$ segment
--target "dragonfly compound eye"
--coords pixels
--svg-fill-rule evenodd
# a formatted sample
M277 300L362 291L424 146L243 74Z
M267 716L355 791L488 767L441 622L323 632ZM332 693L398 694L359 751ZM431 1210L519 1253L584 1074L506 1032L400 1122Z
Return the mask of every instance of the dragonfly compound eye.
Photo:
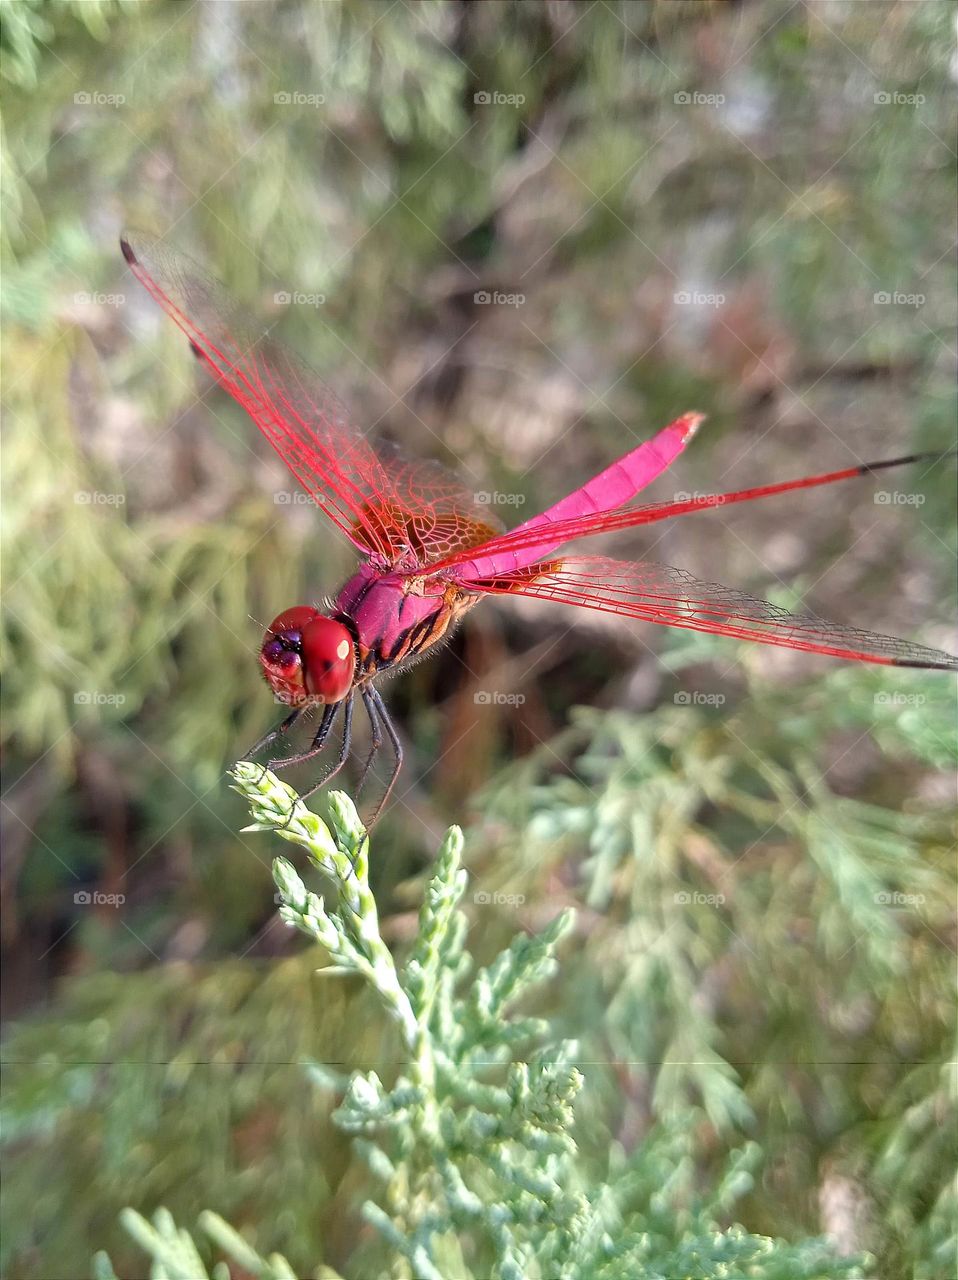
M303 649L303 631L313 620L322 617L315 608L300 606L286 610L276 618L266 632L260 654L260 663L267 682L282 702L293 705L303 702L310 696L304 680L302 653Z
M346 696L353 684L356 661L353 640L348 630L340 622L318 615L302 629L302 658L307 692L327 703L337 703Z
M352 687L355 669L354 641L345 626L308 606L296 606L279 615L268 628L260 653L260 662L267 682L281 701L293 706L308 701L328 704L341 701Z

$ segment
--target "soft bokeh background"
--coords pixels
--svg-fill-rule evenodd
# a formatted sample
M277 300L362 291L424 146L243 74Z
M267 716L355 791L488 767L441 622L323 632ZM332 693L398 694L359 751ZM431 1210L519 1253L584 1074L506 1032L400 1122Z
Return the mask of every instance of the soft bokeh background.
M296 1062L308 1057L389 1071L389 1043L361 993L311 976L318 959L275 921L268 840L236 834L246 818L223 770L275 717L254 661L262 624L286 606L336 588L353 562L239 410L203 377L178 333L130 277L116 247L121 226L143 226L199 259L336 386L358 418L413 454L448 461L511 522L554 500L685 409L708 412L707 428L649 498L735 488L954 443L954 8L945 3L275 3L15 3L4 3L4 863L5 1103L19 1174L5 1186L5 1275L78 1276L97 1247L137 1274L115 1218L121 1206L216 1209L306 1270L325 1258L348 1271L364 1179ZM744 1133L765 1150L764 1176L738 1214L753 1229L786 1236L827 1232L840 1249L872 1248L888 1276L952 1276L953 956L954 685L947 676L869 668L682 635L536 603L499 601L476 610L447 649L384 687L409 751L396 799L375 833L376 878L391 939L409 936L421 869L447 821L466 824L478 955L577 902L581 929L546 1008L589 1062L580 1140L595 1168L670 1112L693 1117L701 1178L712 1178ZM876 630L950 648L956 544L953 463L657 525L616 547Z

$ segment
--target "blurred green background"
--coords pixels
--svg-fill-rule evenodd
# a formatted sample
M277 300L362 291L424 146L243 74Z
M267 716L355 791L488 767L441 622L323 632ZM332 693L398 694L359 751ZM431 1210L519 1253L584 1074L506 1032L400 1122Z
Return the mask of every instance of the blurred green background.
M738 488L954 443L954 7L947 3L375 3L5 2L3 6L4 772L2 905L5 1131L17 1172L4 1186L4 1275L78 1277L97 1247L139 1275L115 1218L121 1206L215 1209L304 1270L325 1258L349 1273L363 1180L328 1117L333 1103L293 1065L306 1058L389 1071L389 1049L363 993L310 976L318 960L276 921L267 840L235 834L247 818L223 771L276 715L254 661L264 624L285 606L332 592L352 568L352 554L307 504L286 499L291 481L249 421L198 369L181 337L129 275L116 244L126 224L157 232L220 276L257 319L302 353L385 439L455 466L475 489L511 496L497 508L508 523L541 509L686 409L708 412L707 427L648 498ZM602 1166L611 1141L631 1150L668 1113L695 1116L697 1162L706 1182L744 1132L764 1148L764 1174L739 1215L749 1228L782 1236L828 1233L839 1249L871 1248L888 1276L953 1277L954 684L947 676L864 667L674 633L534 602L495 601L475 610L447 648L383 688L409 750L406 770L374 841L384 927L400 949L410 931L421 869L448 821L466 824L478 955L578 902L581 930L543 1009L584 1046L583 1162ZM617 554L651 557L836 619L950 648L956 547L953 463L657 525L616 544Z

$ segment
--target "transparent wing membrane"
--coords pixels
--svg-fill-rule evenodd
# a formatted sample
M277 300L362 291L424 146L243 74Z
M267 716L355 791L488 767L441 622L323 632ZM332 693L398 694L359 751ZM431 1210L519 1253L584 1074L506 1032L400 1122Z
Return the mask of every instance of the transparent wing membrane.
M435 462L413 462L381 456L354 426L341 402L306 364L267 335L256 334L218 282L197 265L154 239L136 233L123 238L123 253L134 274L181 329L212 376L240 403L320 508L360 550L408 568L422 566L488 540L498 529L494 518L452 474Z
M628 563L606 557L569 557L485 581L464 584L495 593L512 593L560 602L664 625L755 641L825 655L889 665L958 670L958 659L942 651L808 615L794 614L763 599L724 585L700 581L683 570L648 562Z

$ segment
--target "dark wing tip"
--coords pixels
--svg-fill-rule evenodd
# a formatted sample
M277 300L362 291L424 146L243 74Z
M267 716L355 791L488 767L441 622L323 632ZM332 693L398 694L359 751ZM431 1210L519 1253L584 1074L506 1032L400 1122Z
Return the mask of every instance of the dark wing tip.
M137 259L133 249L129 240L125 234L121 236L119 241L122 254L127 263L131 265L137 265Z
M934 670L958 671L958 658L942 652L940 660L931 660L925 661L921 660L901 659L894 660L892 665L911 668Z

